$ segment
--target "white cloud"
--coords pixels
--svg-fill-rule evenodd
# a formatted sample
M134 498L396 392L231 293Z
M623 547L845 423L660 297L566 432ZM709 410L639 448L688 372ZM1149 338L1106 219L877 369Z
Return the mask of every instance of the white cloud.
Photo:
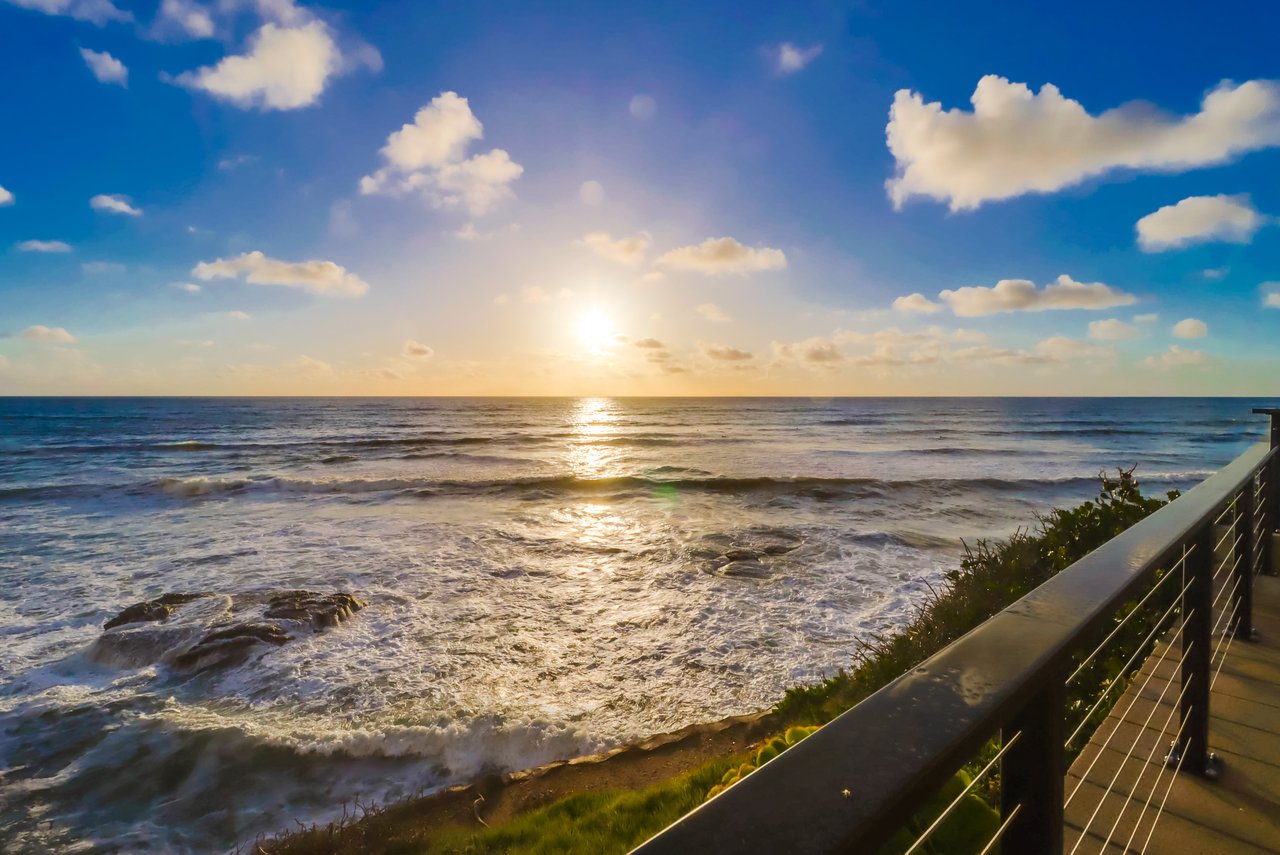
M1017 311L1038 311L1058 309L1103 309L1136 303L1134 296L1101 283L1080 283L1063 274L1040 290L1030 280L1001 280L993 287L972 286L942 291L939 296L957 316L970 317Z
M628 106L630 114L635 118L643 120L647 120L653 117L656 112L656 102L654 98L648 94L640 93L631 98Z
M65 253L69 252L73 249L68 243L57 240L46 241L42 240L28 240L20 242L16 245L19 250L25 252L56 253Z
M731 237L707 238L699 245L682 247L668 252L656 259L656 264L673 269L696 271L706 275L737 274L785 268L787 261L782 250L764 247L747 247Z
M801 48L789 42L784 42L774 50L772 55L776 73L784 75L800 71L820 55L823 49L822 45L816 45L806 48Z
M42 325L33 325L22 331L20 337L27 340L58 344L71 344L78 340L63 327L50 327Z
M249 321L252 317L249 313L238 310L233 310L226 313L228 318L239 321Z
M1090 339L1105 340L1121 340L1137 338L1141 333L1137 327L1116 318L1091 321L1088 326L1088 334Z
M127 197L117 194L110 195L106 194L101 194L91 197L89 204L92 209L105 212L136 217L142 215L142 211L132 205Z
M695 309L703 318L714 323L728 323L732 322L732 318L719 307L712 303L704 303L696 306Z
M301 288L313 294L354 297L368 292L369 284L333 261L315 260L292 263L270 258L257 250L229 259L218 259L212 262L199 262L192 271L192 275L203 281L224 278L234 278L245 273L247 283L259 285L275 285Z
M1144 366L1155 368L1170 368L1182 366L1205 365L1208 361L1207 356L1201 351L1183 348L1175 344L1170 346L1168 350L1158 356L1151 356L1142 361Z
M1190 196L1171 206L1165 206L1141 218L1136 225L1138 243L1142 250L1150 252L1179 248L1192 244L1214 241L1237 243L1249 243L1256 232L1266 224L1268 219L1253 208L1247 195Z
M171 287L185 292L191 294L196 294L201 292L202 290L201 286L194 283L181 282L177 283L172 283Z
M1175 337L1186 339L1197 338L1201 338L1207 335L1208 329L1206 324L1201 320L1193 318L1187 318L1175 324L1172 328L1172 332Z
M919 292L897 298L893 301L892 308L897 311L909 313L917 313L930 314L941 310L942 306L938 303L930 300Z
M155 25L162 32L175 32L194 39L206 39L215 36L216 29L213 19L208 9L190 0L162 0Z
M295 24L286 27L270 21L248 38L247 53L225 57L217 63L178 75L175 81L188 88L203 91L216 98L246 109L275 110L292 110L316 104L333 77L360 66L378 70L382 59L372 47L362 44L350 57L344 57L326 23L311 18L298 7L291 7L294 13L285 16Z
M406 357L418 359L428 359L434 355L434 349L428 346L411 339L409 339L404 342L402 350L402 355Z
M110 21L128 22L133 19L129 12L119 9L108 0L5 0L15 6L40 12L47 15L68 17L101 26Z
M361 194L397 194L416 191L437 208L463 207L474 217L487 213L501 201L514 196L510 186L523 172L523 167L512 160L507 152L499 148L466 158L470 143L483 138L483 126L471 111L468 100L451 91L440 94L415 114L414 121L391 134L380 152L387 165L360 180Z
M1154 323L1159 320L1159 315L1155 313L1148 313L1134 316L1133 321L1138 324L1149 324Z
M1095 344L1086 340L1073 339L1065 336L1052 336L1037 343L1035 347L1035 355L1057 362L1063 362L1081 359L1106 359L1114 355L1112 350L1109 346Z
M230 156L219 159L217 163L217 169L224 171L229 171L256 161L257 157L253 155L243 154L240 155Z
M1226 277L1230 272L1230 267L1224 267L1220 268L1212 268L1201 271L1201 276L1206 279L1214 281L1220 280Z
M786 343L772 342L771 347L775 356L781 359L822 367L832 367L844 361L845 357L838 344L830 338L815 336L796 343Z
M754 359L754 354L728 345L710 344L703 344L701 348L704 355L713 360L731 362L740 362Z
M916 195L947 202L952 210L973 209L986 202L1032 193L1049 193L1120 168L1177 171L1221 163L1246 152L1280 144L1280 83L1260 79L1237 85L1224 81L1204 96L1200 112L1187 116L1169 116L1141 103L1128 104L1093 116L1074 100L1064 98L1055 86L1046 83L1038 93L994 74L980 79L971 100L973 110L944 110L939 102L926 103L921 94L903 89L896 92L887 127L888 146L896 161L896 173L886 186L896 207Z
M1280 309L1280 281L1273 283L1264 283L1264 287L1271 286L1277 289L1266 293L1263 298L1262 305L1265 308L1276 308Z
M12 193L2 186L0 186L0 207L14 204L15 198Z
M646 231L629 237L614 239L607 233L591 233L584 235L580 242L598 255L609 260L632 266L636 266L642 262L650 244L650 236Z
M123 263L98 260L81 263L81 268L85 273L96 274L116 273L123 272L126 268Z
M593 207L601 205L604 201L606 197L605 189L599 181L593 180L587 180L580 185L579 192L579 197L581 202L586 205Z
M94 76L100 83L109 84L116 84L127 88L128 76L128 69L121 61L106 52L98 52L82 47L79 52Z

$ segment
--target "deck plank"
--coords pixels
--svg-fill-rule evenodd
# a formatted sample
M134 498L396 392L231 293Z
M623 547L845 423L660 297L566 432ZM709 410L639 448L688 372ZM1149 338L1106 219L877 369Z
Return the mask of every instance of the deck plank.
M1079 789L1066 807L1064 847L1067 853L1173 853L1191 855L1225 853L1280 853L1280 578L1260 576L1256 579L1254 624L1260 638L1255 642L1232 641L1211 696L1210 746L1224 761L1223 775L1216 783L1185 773L1173 777L1162 761L1179 722L1175 707L1180 689L1176 670L1177 648L1160 663L1161 645L1141 668L1138 677L1067 772L1066 793ZM1152 824L1167 789L1167 801Z

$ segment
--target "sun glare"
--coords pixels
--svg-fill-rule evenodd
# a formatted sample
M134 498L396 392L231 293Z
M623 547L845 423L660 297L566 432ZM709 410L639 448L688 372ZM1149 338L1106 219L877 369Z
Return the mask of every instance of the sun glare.
M583 313L579 318L577 324L578 336L591 352L599 352L606 348L613 340L615 332L612 320L607 313L598 308L591 308Z

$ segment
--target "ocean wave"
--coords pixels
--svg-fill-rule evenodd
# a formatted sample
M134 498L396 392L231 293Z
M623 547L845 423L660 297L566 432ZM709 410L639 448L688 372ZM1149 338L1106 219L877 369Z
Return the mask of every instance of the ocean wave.
M822 499L846 499L881 496L900 491L920 491L950 494L995 492L1010 493L1098 485L1098 474L1008 478L976 477L892 479L803 476L708 476L691 474L687 477L659 477L628 475L594 478L564 475L498 479L455 480L412 477L396 478L313 479L283 476L239 477L173 477L123 484L90 484L35 486L0 489L0 500L83 498L115 492L134 494L158 493L174 497L197 498L246 493L260 494L281 493L348 495L396 493L421 497L518 495L528 493L555 494L639 494L674 495L682 491L731 495L789 495ZM1210 469L1166 472L1138 473L1142 483L1185 484L1210 476Z

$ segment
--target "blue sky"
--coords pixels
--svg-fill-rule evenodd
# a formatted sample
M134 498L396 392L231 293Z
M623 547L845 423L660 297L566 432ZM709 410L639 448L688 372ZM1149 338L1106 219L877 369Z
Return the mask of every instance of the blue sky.
M310 6L282 0L129 4L104 0L0 1L0 74L0 394L1277 394L1280 383L1280 169L1280 72L1273 48L1280 12L1273 4L1073 4L1068 11L1034 4L375 4Z

